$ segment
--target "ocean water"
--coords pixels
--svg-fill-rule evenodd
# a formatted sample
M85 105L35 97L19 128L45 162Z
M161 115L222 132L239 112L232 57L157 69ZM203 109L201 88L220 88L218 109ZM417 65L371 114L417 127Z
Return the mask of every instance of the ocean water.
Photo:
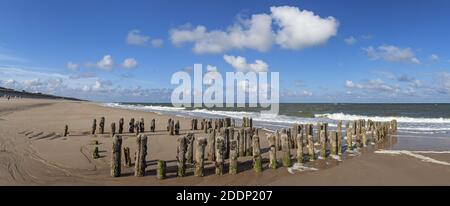
M269 115L260 113L261 108L186 108L174 107L170 104L158 103L104 103L103 106L114 107L145 111L191 118L193 117L202 118L215 118L230 117L236 119L237 125L243 117L252 117L255 126L273 130L284 127L290 127L295 123L301 124L310 123L316 124L317 122L328 123L331 129L335 128L338 120L342 120L344 126L346 121L351 121L359 119L371 119L375 121L389 121L395 118L398 122L398 142L392 149L428 150L450 150L450 104L359 104L341 103L337 104L321 103L284 103L280 104L280 110L278 115Z

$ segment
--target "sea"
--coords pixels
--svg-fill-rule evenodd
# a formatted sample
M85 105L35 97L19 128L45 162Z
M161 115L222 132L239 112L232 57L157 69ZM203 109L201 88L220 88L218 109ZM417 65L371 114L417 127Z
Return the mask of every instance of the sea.
M275 115L261 112L263 108L244 107L224 108L193 108L175 107L170 103L119 103L102 103L103 106L159 113L165 115L172 115L189 118L217 118L230 117L235 119L238 125L244 116L253 118L253 124L257 127L265 128L269 130L291 127L294 123L301 124L311 123L316 124L317 122L328 123L332 130L336 127L337 121L342 120L345 127L345 121L352 121L360 119L370 119L374 121L389 121L396 118L398 125L397 143L391 149L406 150L422 150L445 151L450 150L450 104L442 103L436 103L404 104L366 103L362 104L358 103L280 103L279 108L279 114Z

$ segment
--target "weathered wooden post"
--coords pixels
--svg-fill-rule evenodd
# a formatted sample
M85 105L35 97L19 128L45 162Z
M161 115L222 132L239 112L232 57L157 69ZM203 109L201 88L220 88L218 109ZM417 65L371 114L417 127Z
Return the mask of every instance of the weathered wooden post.
M97 123L96 119L93 119L92 129L91 130L91 134L94 135L96 130L97 124Z
M205 154L204 156L205 151L205 147L207 143L206 139L202 138L197 140L196 151L196 157L195 170L195 174L193 175L200 177L204 176L204 160Z
M225 146L224 137L222 136L218 136L216 140L216 155L215 170L215 174L217 175L221 175L223 174L224 158L224 154Z
M282 150L281 137L280 131L278 129L275 131L276 141L276 148L279 152L280 151Z
M340 120L338 121L337 130L337 139L338 137L340 147L338 149L338 153L341 154L342 154L342 121Z
M194 130L198 130L198 120L196 117L194 120Z
M309 157L309 161L315 161L316 158L315 153L315 148L314 144L313 137L312 135L308 135L308 145ZM310 128L312 128L311 126Z
M201 128L204 132L205 134L209 132L208 131L209 127L208 129L207 124L204 118L202 121Z
M186 156L186 163L192 164L193 162L193 153L195 137L193 133L188 133L185 138L186 138L187 147Z
M170 131L172 119L170 118L169 117L167 124L167 131L169 132Z
M366 129L364 126L362 129L362 145L363 147L367 147L366 131Z
M327 143L328 142L326 137L325 132L324 130L320 130L320 135L321 139L320 144L321 145L320 152L320 158L322 159L326 159L326 155Z
M170 126L170 135L174 135L175 133L175 125L174 120L171 120L169 124Z
M125 118L120 118L119 120L119 124L118 133L121 134L123 133L124 119Z
M134 118L131 118L129 124L129 133L134 133L135 122Z
M205 123L205 119L202 119L201 124L201 125L200 129L204 131ZM206 132L205 131L205 133L206 133Z
M291 164L290 153L289 142L288 137L286 133L282 133L281 136L282 153L283 153L282 161L282 165L285 167L289 167Z
M350 122L348 121L346 121L346 136L347 146L347 150L351 150L353 149L352 140L352 136L350 126Z
M65 125L64 132L63 136L66 137L68 134L68 125Z
M121 174L121 151L122 141L122 137L118 135L114 135L113 138L112 154L111 165L111 176L114 177L119 177Z
M194 126L195 118L192 118L191 121L191 130L194 130Z
M250 128L246 128L245 131L246 150L246 156L251 156L252 154L252 129Z
M276 150L277 152L276 143L276 138L275 134L271 133L272 134L267 134L267 138L269 146L269 168L274 169L278 168L277 167L277 163Z
M174 129L175 135L179 135L180 133L180 125L179 120L177 120L174 126Z
M167 165L166 167L166 162L162 160L158 160L157 163L157 178L160 179L165 179L166 177L166 171Z
M110 135L111 133L111 137L115 137L114 136L116 133L116 126L115 122L112 122L111 125L110 130L111 128Z
M207 138L207 159L210 161L215 161L215 131L214 129L210 129Z
M125 158L124 166L129 167L133 166L132 165L131 157L130 148L128 147L124 147L123 152L124 150L124 160Z
M253 168L255 172L262 172L262 160L260 150L260 140L258 135L256 134L255 134L252 139L252 145L253 151L252 149L253 161Z
M230 150L229 167L229 174L237 174L237 169L238 149L237 151L238 147L237 140L231 140L230 146Z
M151 124L150 130L151 132L155 132L156 124L156 120L154 119L152 119Z
M135 125L134 127L136 136L139 135L141 130L140 129L140 124L138 120L137 122L136 120Z
M318 143L321 144L322 139L321 136L321 132L322 126L320 122L317 122L316 130L317 138Z
M330 131L330 153L334 155L337 155L337 148L336 144L337 146L336 137L337 139L336 135L336 132L332 131Z
M337 139L336 142L337 146L336 144L337 148L337 154L339 157L339 159L342 155L342 136L341 132L337 131L336 138Z
M93 159L95 159L100 158L99 153L98 147L96 146L93 151L93 156L92 154Z
M185 156L187 148L187 141L185 137L183 136L182 136L177 139L178 143L177 152L178 168L177 173L178 177L182 177L185 176L185 171L186 167L185 162Z
M139 177L144 176L145 176L146 163L147 147L147 136L143 134L139 134L141 135L138 135L137 140L138 148L136 152L135 172L135 176Z
M99 130L100 134L104 134L105 119L104 117L101 117L99 125Z
M146 132L145 131L145 129L144 118L141 118L141 121L139 123L139 131L142 133Z
M246 149L245 140L244 128L240 128L238 133L239 149L239 155L240 157L244 157L246 152L245 153Z

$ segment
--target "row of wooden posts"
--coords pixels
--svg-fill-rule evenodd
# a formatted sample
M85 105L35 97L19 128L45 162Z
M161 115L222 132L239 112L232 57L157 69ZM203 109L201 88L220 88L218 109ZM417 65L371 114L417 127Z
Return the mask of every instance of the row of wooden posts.
M350 122L346 122L345 135L346 145L343 144L342 127L342 121L338 122L337 131L328 131L328 124L317 123L316 130L316 141L313 137L314 124L294 124L292 128L283 129L267 134L267 140L269 144L269 168L276 169L279 165L277 159L277 151L281 151L281 163L284 168L292 166L291 157L291 149L296 149L296 162L302 164L308 161L314 161L318 159L324 159L331 155L341 158L344 152L349 152L356 148L367 146L369 142L382 143L389 135L397 133L397 121L393 120L389 122L379 122L360 120L354 120L350 127ZM201 120L202 129L208 134L206 138L195 138L195 133L189 133L177 138L177 176L182 177L186 175L186 164L195 164L194 176L204 176L204 165L205 159L214 162L216 175L223 175L225 162L228 158L229 174L236 174L238 170L238 157L252 156L253 162L253 171L262 172L262 160L260 146L260 138L257 129L253 127L251 118L243 118L242 128L234 128L234 122L229 118L215 120L214 129L212 125L212 120ZM147 136L140 133L137 137L138 148L135 154L135 176L145 176L147 145ZM122 139L120 135L114 134L111 167L111 176L116 177L120 176L121 158L121 147ZM158 159L157 166L157 176L160 180L166 177L166 162ZM127 147L123 149L125 157L125 166L131 167L130 149ZM191 129L195 131L197 119L192 119ZM174 126L173 120L168 120L169 132ZM316 155L315 146L317 142L320 146L319 156ZM367 139L367 132L371 132L371 139ZM194 157L194 147L195 149L195 160Z
M129 128L128 132L131 133L136 133L137 136L141 133L145 132L145 128L144 117L143 119L142 117L140 121L135 121L135 119L131 118L129 122ZM98 127L99 130L97 132L97 119L93 119L92 125L91 132L92 135L96 134L96 132L99 134L104 134L105 132L105 118L101 117L99 122ZM124 132L124 118L120 118L119 121L117 134L123 134ZM116 123L112 121L110 128L110 135L113 137L116 133ZM156 120L152 118L150 128L150 132L155 132L156 124ZM65 129L64 136L68 135L67 134L67 130L68 126L66 124Z

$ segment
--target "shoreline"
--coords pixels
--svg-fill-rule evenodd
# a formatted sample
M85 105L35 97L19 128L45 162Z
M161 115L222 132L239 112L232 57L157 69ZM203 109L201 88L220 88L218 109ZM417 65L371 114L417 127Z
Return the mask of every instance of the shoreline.
M176 155L176 137L168 135L165 129L169 117L180 121L181 133L185 134L190 131L190 119L141 111L103 107L93 102L84 102L26 99L21 99L7 104L0 100L0 174L0 185L450 185L450 167L423 161L407 155L377 154L373 150L363 151L361 155L339 162L332 159L327 160L324 167L320 166L318 171L311 171L292 174L282 167L275 170L267 169L267 151L262 154L264 161L262 174L255 174L251 167L251 157L239 158L241 170L235 175L214 176L213 171L214 167L211 162L206 162L205 169L206 177L193 177L190 165L188 169L188 176L180 178L174 176ZM109 125L113 119L116 123L122 116L125 120L124 130L128 128L128 121L131 117L138 119L144 116L147 132L152 118L156 119L156 130L154 134L149 133L147 163L148 176L142 177L133 177L133 168L123 168L122 177L116 178L110 178L109 173L112 139L108 134L92 136L89 132L93 118L106 117L105 129L109 132ZM155 176L155 164L157 159L165 159L168 163L168 178L164 180L158 180ZM90 155L92 148L89 142L96 138L100 143L99 147L101 158L93 160ZM130 147L131 151L135 151L136 147L134 134L123 134L123 145ZM421 154L438 160L449 162L450 154ZM268 146L265 135L260 134L261 150L265 150ZM69 125L69 137L61 136L65 124ZM196 136L202 137L206 135L196 130ZM315 167L322 161L318 161L308 166Z

